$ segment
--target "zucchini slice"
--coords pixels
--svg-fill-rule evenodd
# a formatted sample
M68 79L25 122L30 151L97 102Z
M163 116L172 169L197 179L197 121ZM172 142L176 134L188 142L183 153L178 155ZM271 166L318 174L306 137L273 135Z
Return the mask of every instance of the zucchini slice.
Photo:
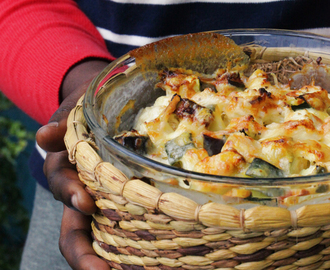
M320 174L327 173L328 172L326 167L320 166L321 165L316 165L316 174Z
M245 174L248 176L258 178L271 178L284 177L283 171L275 166L259 158L254 158L254 159L248 168Z
M170 165L178 167L182 166L180 159L183 157L187 150L191 149L195 147L192 141L191 135L189 132L185 132L173 139L166 142L165 145L165 150L168 157L168 162L169 160Z
M295 111L305 109L307 109L311 108L310 104L307 103L307 102L303 102L305 103L302 103L298 105L291 105L292 110Z
M217 91L215 85L213 83L204 81L200 79L200 90L203 91L207 88L209 88L213 91L211 92L217 93Z
M188 99L183 98L177 105L177 107L175 111L176 116L181 120L184 119L192 119L193 121L197 121L201 124L207 126L210 124L214 117L213 118L213 113L211 109L202 106Z
M291 109L294 111L305 109L313 108L312 107L306 100L303 95L301 95L296 98L296 102L300 103L298 102L300 101L301 103L296 105L292 104L291 105Z
M323 193L328 191L329 189L329 185L325 184L319 184L316 189L316 193Z

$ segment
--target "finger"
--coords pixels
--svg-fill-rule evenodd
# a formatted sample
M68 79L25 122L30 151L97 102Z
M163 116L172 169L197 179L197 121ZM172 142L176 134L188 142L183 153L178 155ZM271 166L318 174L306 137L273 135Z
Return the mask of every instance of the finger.
M91 214L95 213L96 209L95 203L91 196L85 191L85 186L79 179L75 166L68 161L68 155L66 150L61 152L53 153L48 153L44 165L44 172L47 178L51 192L53 193L55 199L60 201L69 207L77 210L85 214Z
M103 260L99 258L95 252L92 247L91 230L91 218L80 213L70 209L65 206L64 207L59 245L62 253L71 267L75 270L110 270L109 265Z
M44 126L43 126L37 131L36 135L36 139L39 146L43 149L48 152L56 152L65 150L64 136L67 129L67 119L66 117L64 118L59 120L59 122L51 122Z

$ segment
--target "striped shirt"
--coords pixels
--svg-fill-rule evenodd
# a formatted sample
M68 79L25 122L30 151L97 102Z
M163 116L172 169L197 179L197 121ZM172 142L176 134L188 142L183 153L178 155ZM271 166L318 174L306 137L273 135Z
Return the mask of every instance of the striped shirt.
M136 47L170 36L196 32L215 30L239 28L269 28L301 30L318 28L325 33L330 25L330 19L329 15L330 5L330 0L244 0L208 0L202 1L182 0L94 0L77 0L78 5L91 20L104 38L111 53L117 57Z

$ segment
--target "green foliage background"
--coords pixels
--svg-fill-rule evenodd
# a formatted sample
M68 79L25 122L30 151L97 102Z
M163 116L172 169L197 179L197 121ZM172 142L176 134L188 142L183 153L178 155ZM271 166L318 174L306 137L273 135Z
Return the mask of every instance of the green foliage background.
M23 195L21 190L17 184L17 159L27 147L28 143L34 139L34 132L28 131L21 121L13 119L3 113L13 107L11 102L0 93L0 179L0 270L9 270L19 269L20 259L24 244L29 222L29 215L27 209L23 205Z

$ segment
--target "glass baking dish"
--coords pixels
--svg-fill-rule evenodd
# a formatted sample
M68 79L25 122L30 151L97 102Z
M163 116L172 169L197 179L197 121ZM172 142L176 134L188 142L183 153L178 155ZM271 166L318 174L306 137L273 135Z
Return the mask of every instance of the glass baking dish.
M94 135L99 154L103 160L110 162L123 172L130 178L141 178L158 188L163 192L176 192L192 199L201 204L211 201L233 205L238 208L248 208L257 205L264 205L285 207L291 210L306 204L311 204L328 202L330 195L329 187L330 174L326 173L317 175L285 178L247 178L212 175L193 172L166 165L137 154L114 141L113 136L124 130L130 129L139 110L153 103L156 98L164 94L163 91L154 88L157 78L157 71L147 68L154 65L149 63L143 68L136 63L136 53L130 52L109 64L95 79L89 87L85 95L84 104L84 115L88 125ZM284 57L294 57L298 55L314 58L322 57L322 62L326 64L330 63L330 39L305 32L270 29L231 29L233 30L213 31L231 39L240 47L257 49L253 56L264 61L278 61ZM167 44L165 39L164 43L172 51L166 57L175 57L176 48ZM242 191L248 191L249 196L241 196ZM200 47L208 46L208 43L201 43ZM178 44L179 48L185 44ZM171 59L168 63L174 63ZM148 47L152 49L156 47Z

